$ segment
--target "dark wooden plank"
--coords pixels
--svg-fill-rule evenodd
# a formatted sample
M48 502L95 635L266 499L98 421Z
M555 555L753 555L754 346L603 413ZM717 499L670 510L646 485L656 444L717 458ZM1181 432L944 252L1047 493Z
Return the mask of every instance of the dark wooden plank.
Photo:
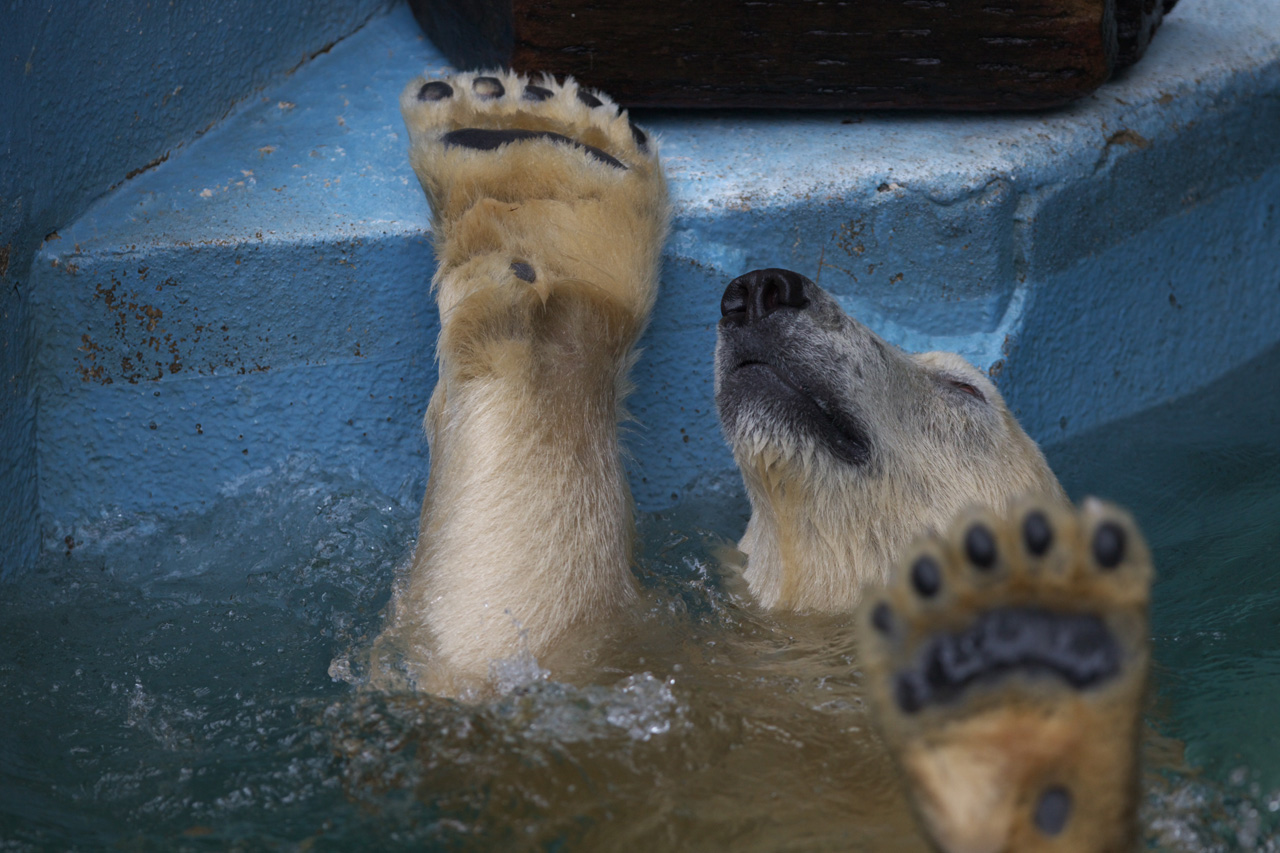
M561 22L566 0L519 0L513 66L519 70L550 66L601 86L625 103L638 105L790 107L804 106L1018 108L1059 104L1092 90L1110 74L1111 56L1103 0L834 0L809 0L745 3L734 0L669 0L655 4L586 0L574 1L571 43ZM620 27L619 10L624 5L634 10Z
M1160 18L1159 0L727 0L410 0L416 14L435 43L453 63L463 68L509 66L519 70L569 74L630 106L670 107L1031 109L1059 105L1089 93L1108 78L1117 63L1122 21L1128 60L1140 56Z
M1126 67L1135 63L1143 56L1164 15L1171 11L1178 0L1114 0L1118 44L1117 67Z

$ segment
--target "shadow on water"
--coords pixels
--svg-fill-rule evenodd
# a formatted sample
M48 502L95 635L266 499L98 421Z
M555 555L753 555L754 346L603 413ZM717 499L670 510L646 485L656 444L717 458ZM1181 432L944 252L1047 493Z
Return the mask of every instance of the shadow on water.
M178 520L105 518L79 531L70 552L45 554L36 572L0 590L0 694L6 698L0 735L0 846L20 850L122 846L137 849L550 849L921 850L885 756L867 728L849 620L769 617L749 604L737 575L712 557L740 532L748 510L737 482L704 481L680 508L640 519L642 611L601 640L592 682L573 686L547 681L534 661L510 661L506 694L479 704L362 691L359 661L415 536L416 510L299 462L248 484L208 512ZM1148 776L1145 820L1151 845L1166 850L1274 849L1280 801L1280 761L1275 708L1280 706L1280 402L1280 351L1271 351L1200 394L1046 449L1073 497L1093 492L1133 507L1155 549L1160 574L1154 600L1158 695L1153 726L1185 744L1187 770L1169 761Z

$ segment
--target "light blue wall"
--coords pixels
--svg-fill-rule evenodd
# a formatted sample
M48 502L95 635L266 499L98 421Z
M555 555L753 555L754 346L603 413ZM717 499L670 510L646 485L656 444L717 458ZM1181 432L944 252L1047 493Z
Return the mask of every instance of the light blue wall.
M281 2L152 3L147 0L113 0L107 3L13 1L0 6L0 257L0 335L0 496L0 526L6 546L0 552L0 578L31 561L38 540L36 434L29 268L45 236L67 225L94 199L211 127L239 100L306 61L388 5L388 0L288 0Z

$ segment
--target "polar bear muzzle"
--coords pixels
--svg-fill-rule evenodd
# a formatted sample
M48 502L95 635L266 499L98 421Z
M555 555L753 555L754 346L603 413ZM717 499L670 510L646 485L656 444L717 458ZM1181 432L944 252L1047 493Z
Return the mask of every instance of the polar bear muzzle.
M809 353L822 351L823 328L830 325L829 297L804 276L786 269L764 269L742 275L729 284L722 298L717 358L716 399L720 417L731 443L773 444L788 454L818 447L839 462L866 467L873 457L869 428L844 401L839 374L828 371L829 363L808 357Z

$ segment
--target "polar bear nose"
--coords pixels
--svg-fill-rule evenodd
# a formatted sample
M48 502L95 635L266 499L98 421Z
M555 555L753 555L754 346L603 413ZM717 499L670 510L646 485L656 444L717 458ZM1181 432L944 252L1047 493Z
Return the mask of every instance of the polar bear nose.
M781 309L803 309L810 303L804 292L805 277L790 270L771 268L749 272L735 279L727 287L721 299L721 313L724 320L738 324L744 324L757 322Z

